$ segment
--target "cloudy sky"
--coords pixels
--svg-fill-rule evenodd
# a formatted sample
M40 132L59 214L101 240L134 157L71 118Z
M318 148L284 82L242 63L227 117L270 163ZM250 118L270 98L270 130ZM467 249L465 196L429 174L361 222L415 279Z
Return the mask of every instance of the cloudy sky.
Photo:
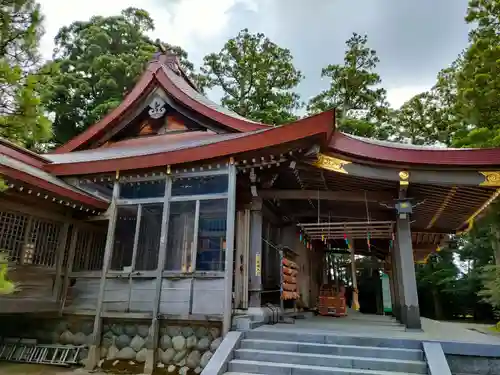
M46 19L46 33L42 45L44 56L50 58L53 47L53 38L60 27L77 20L85 20L96 14L107 16L117 14L122 9L132 6L146 9L155 21L156 29L152 35L172 44L180 45L188 52L191 60L196 64L200 63L205 54L219 50L227 39L237 34L240 29L247 27L253 32L263 32L276 43L291 50L297 66L307 77L298 89L305 100L328 86L327 82L320 80L321 67L331 63L342 63L345 41L353 32L368 34L370 46L377 50L381 61L378 70L382 77L384 87L388 90L388 100L396 108L412 96L432 86L438 71L452 62L467 43L468 27L463 20L468 0L140 0L85 0L63 5L60 0L40 0Z

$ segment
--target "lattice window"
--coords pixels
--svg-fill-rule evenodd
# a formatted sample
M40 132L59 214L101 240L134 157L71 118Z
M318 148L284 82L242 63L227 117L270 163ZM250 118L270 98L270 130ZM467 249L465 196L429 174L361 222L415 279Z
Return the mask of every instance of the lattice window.
M24 240L27 221L27 216L22 214L0 211L0 251L4 251L8 253L12 261L18 261L21 255Z
M61 229L63 224L58 222L48 220L44 219L34 218L32 220L31 232L28 237L28 242L33 245L34 249L33 264L37 265L41 265L49 267L55 267L57 251L58 251L58 245Z
M94 271L102 269L106 238L106 234L92 229L80 230L78 234L75 251L75 256L72 268L73 272L86 271Z

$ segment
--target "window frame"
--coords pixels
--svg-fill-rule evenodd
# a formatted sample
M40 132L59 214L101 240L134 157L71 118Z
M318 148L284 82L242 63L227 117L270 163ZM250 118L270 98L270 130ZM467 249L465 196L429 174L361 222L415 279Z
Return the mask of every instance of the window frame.
M116 182L120 185L132 182L141 182L159 180L165 180L165 188L164 195L159 197L130 199L119 198L115 199L117 216L120 207L133 206L137 206L136 223L131 264L131 271L115 270L107 269L107 275L117 277L126 275L131 276L137 272L144 273L148 273L151 271L135 271L136 258L138 253L138 242L140 234L140 225L142 209L143 205L154 204L163 204L162 227L161 238L158 249L157 270L162 270L163 275L190 275L200 273L201 276L211 277L215 276L217 277L222 276L225 272L225 266L223 271L197 271L196 266L198 250L200 210L201 202L211 200L226 200L226 213L230 207L230 199L235 198L230 196L230 187L231 181L228 176L228 185L225 192L210 194L180 195L172 196L172 192L171 187L176 179L208 177L224 175L230 175L228 166L215 169L201 170L196 172L184 170L184 172L172 174L162 174L140 177L128 177L121 178ZM194 225L193 244L191 251L191 262L190 266L186 265L186 269L172 270L165 270L166 260L169 256L168 243L170 214L170 207L171 203L180 202L188 202L193 200L196 205ZM226 229L226 245L227 243L228 229ZM227 247L221 251L227 251ZM162 258L162 252L166 252Z

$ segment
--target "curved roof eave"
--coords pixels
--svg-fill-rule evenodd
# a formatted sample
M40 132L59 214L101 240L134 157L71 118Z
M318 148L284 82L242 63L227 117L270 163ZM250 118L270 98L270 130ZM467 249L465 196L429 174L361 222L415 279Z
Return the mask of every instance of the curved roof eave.
M252 121L220 106L204 97L190 86L190 85L165 65L162 65L162 67L156 71L155 75L158 81L164 89L178 101L192 110L206 117L211 119L228 128L240 132L247 132L269 128L272 126Z
M359 159L364 159L370 161L394 164L413 165L420 165L446 167L459 167L496 166L500 165L500 148L470 149L472 148L457 149L423 146L407 145L400 143L394 143L386 141L380 141L354 136L336 131L329 143L329 150L334 153L338 153Z
M38 168L42 168L46 164L50 162L47 158L14 143L4 138L0 137L0 155L5 155L9 157L34 167Z
M156 83L181 103L194 111L214 120L224 126L236 132L245 132L269 128L269 126L249 120L225 110L215 104L209 105L210 100L206 99L204 103L194 97L193 92L200 95L193 87L180 76L176 79L171 75L177 75L169 67L155 60L149 64L147 69L140 78L134 87L126 96L119 106L112 110L98 122L91 126L83 132L55 150L54 153L65 153L74 151L83 145L102 135L113 123L123 116L128 109L135 104L149 92L148 88ZM189 88L181 86L184 81Z
M6 177L21 181L29 185L39 188L57 195L95 208L104 210L108 208L109 203L88 194L70 185L56 177L46 172L42 169L11 157L7 155L2 157L0 154L0 173Z
M151 168L194 162L229 156L276 146L305 139L315 139L319 137L322 144L326 146L333 132L334 112L330 111L296 121L291 124L258 130L230 137L223 137L218 141L197 144L179 148L171 148L163 150L158 149L151 153L138 154L140 150L136 150L136 156L127 156L126 151L118 157L95 160L90 160L85 161L81 159L77 162L72 161L48 164L44 167L48 172L57 175L76 175L113 172L117 170L131 170Z

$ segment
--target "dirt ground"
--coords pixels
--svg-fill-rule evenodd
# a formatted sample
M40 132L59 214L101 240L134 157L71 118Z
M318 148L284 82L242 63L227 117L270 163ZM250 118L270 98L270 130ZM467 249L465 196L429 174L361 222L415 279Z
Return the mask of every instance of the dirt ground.
M39 365L33 364L10 363L4 362L0 362L0 375L67 375L71 374L74 375L78 375L89 374L81 369L75 369L52 366ZM94 373L93 375L98 375L98 373Z

